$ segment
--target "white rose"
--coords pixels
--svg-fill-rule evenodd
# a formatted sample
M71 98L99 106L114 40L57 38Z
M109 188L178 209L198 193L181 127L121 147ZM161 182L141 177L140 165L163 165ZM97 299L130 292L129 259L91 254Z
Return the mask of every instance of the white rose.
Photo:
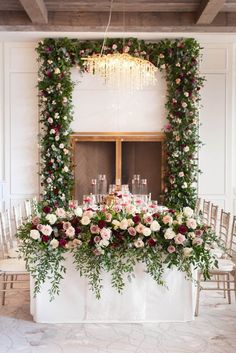
M77 207L74 211L74 214L78 217L82 217L83 211L81 207Z
M185 216L190 218L190 216L191 218L193 214L193 210L189 207L184 207L183 210L183 212Z
M146 237L151 235L151 229L147 227L146 226L143 230L143 235L146 236Z
M88 225L91 221L89 217L87 216L83 216L81 220L81 224L84 225Z
M60 74L60 72L61 72L59 68L55 68L54 71L55 74Z
M64 144L62 142L59 146L60 149L63 149L64 148Z
M188 219L186 223L187 227L192 229L196 229L197 225L197 223L195 219L191 218L189 219Z
M109 245L109 241L107 239L103 239L99 242L99 246L103 247L107 247Z
M179 172L178 176L179 174L179 177L184 177L184 172Z
M185 152L189 152L189 147L187 146L185 146L183 150Z
M46 218L49 222L52 226L57 220L57 218L55 214L47 214Z
M120 226L120 229L125 230L128 228L128 220L126 219L122 219L124 220L121 220L120 224L119 228Z
M54 238L54 240L53 238L50 242L50 246L54 249L58 247L59 245L59 241L58 240Z
M64 172L68 172L69 170L69 169L66 165L63 169Z
M134 223L132 219L128 219L128 226L131 227L135 224Z
M183 252L184 256L188 257L189 255L190 257L191 252L192 254L193 249L188 247L187 247L183 249Z
M115 229L116 229L120 226L120 222L117 220L113 220L112 223L113 224Z
M173 239L176 235L176 233L170 228L168 228L165 232L164 236L166 240L167 239Z
M151 231L155 231L153 232L158 231L159 231L161 227L159 223L157 223L159 222L155 220L151 223L150 227Z
M35 240L41 239L40 238L40 234L38 230L31 230L30 233L30 237Z

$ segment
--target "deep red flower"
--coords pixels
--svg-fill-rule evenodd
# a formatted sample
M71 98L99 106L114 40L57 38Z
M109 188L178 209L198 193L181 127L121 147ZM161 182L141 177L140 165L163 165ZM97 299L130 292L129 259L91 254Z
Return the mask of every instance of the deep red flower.
M42 236L42 240L45 244L46 243L49 241L49 236L45 235Z
M153 218L160 218L160 214L158 213L154 213L153 216Z
M149 246L154 247L156 244L156 240L152 238L149 238L147 242Z
M62 222L58 222L57 224L56 222L54 226L59 230L63 229L63 223Z
M188 228L184 225L180 225L178 229L178 232L181 234L185 234L188 230Z
M80 233L81 232L81 228L80 227L76 227L75 229L75 233L76 235Z
M172 209L169 209L168 212L172 214L175 214L176 211Z
M48 214L49 213L51 212L51 208L48 206L44 206L43 208L43 212Z
M140 216L136 215L133 217L133 222L136 224L140 223L141 219Z
M59 240L59 245L60 247L64 247L66 245L67 241L66 240L62 238L62 239Z
M98 223L98 227L101 229L105 227L106 223L104 220L99 220Z

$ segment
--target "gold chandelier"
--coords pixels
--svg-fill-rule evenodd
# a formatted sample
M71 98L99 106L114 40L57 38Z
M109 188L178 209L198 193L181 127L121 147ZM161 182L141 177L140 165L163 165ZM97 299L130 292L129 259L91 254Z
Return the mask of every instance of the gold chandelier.
M134 57L126 53L113 53L115 54L100 55L84 58L87 72L91 74L96 74L103 78L105 83L110 87L115 88L120 88L141 89L146 86L154 85L156 81L156 73L157 69L152 63L147 60L138 57Z
M104 38L100 54L98 55L89 56L86 58L82 58L85 62L86 69L88 73L98 75L104 79L105 84L113 88L118 88L141 89L146 86L150 85L154 85L156 81L156 74L157 68L149 61L139 57L135 57L130 55L126 52L127 47L123 48L124 52L122 53L103 54L104 48L105 48L106 36L110 23L111 19L113 0L111 0L110 5L110 9L108 23L105 31Z

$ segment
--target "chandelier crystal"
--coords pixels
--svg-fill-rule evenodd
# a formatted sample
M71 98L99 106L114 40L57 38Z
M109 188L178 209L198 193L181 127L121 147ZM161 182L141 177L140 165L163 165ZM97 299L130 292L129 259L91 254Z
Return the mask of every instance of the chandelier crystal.
M143 87L153 85L156 83L156 75L157 69L150 61L137 57L132 56L126 53L113 53L113 54L90 56L84 59L87 72L92 74L96 74L104 79L105 84L112 88L142 89Z

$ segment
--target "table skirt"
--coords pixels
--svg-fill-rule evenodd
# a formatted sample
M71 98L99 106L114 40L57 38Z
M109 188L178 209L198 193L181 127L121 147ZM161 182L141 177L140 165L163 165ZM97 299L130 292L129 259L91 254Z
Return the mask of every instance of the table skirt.
M69 254L66 258L65 264L67 271L63 279L60 284L60 294L50 303L48 291L50 285L46 282L42 287L40 292L33 298L33 281L31 278L31 311L34 321L41 323L118 323L161 322L183 322L193 320L194 316L196 297L196 288L193 282L186 280L185 274L174 269L166 269L164 276L166 283L166 287L157 285L150 275L145 272L145 266L142 264L137 264L135 268L135 276L130 283L127 279L123 293L119 294L111 285L109 273L103 273L102 277L103 281L103 288L101 294L101 299L96 299L95 295L89 288L87 279L79 275L74 266L72 256Z

